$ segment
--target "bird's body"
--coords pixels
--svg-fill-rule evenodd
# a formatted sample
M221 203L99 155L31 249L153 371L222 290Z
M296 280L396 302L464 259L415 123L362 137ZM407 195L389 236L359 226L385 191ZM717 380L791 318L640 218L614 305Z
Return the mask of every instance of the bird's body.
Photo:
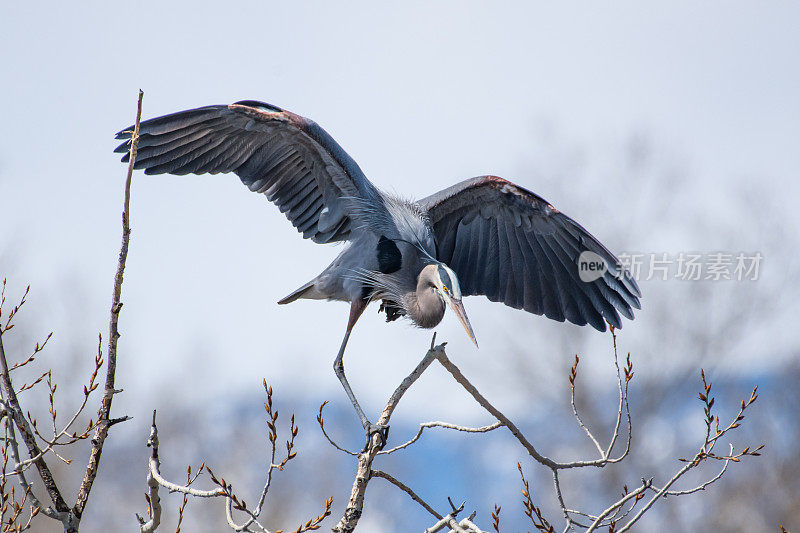
M381 301L381 311L386 312L388 322L405 315L416 325L422 328L433 328L441 322L446 308L446 301L440 297L437 291L418 286L421 278L424 282L426 276L419 276L426 267L430 267L436 254L435 241L431 225L422 206L415 202L388 195L382 194L383 202L391 216L388 224L376 231L365 231L346 244L344 249L325 270L312 280L281 300L280 304L290 303L298 299L322 299L352 302L359 300L372 301Z
M278 303L288 303L301 299L324 299L350 302L350 313L346 333L333 367L368 432L374 430L355 399L344 374L342 358L351 331L367 304L378 300L389 321L404 315L419 327L431 328L440 323L448 305L461 321L473 342L475 337L463 307L462 295L481 295L528 312L605 330L606 323L621 328L620 313L632 320L632 307L639 308L639 287L613 255L583 227L532 192L494 175L469 179L418 201L409 201L382 192L369 181L352 158L316 123L270 104L250 100L228 105L206 106L141 122L135 168L144 168L147 174L236 173L251 191L265 194L304 236L318 243L345 242L345 248L323 272ZM584 280L577 264L586 252L605 264L604 271ZM126 153L133 129L120 132L116 138L126 140L116 150Z
M323 299L351 302L359 298L384 299L398 304L397 296L407 296L402 293L385 294L388 288L415 288L417 275L425 265L424 254L435 258L435 244L430 224L417 203L382 194L381 199L391 217L370 230L357 232L331 264L313 280L279 302L288 303L300 298ZM420 254L419 246L425 252ZM406 228L402 234L400 228Z

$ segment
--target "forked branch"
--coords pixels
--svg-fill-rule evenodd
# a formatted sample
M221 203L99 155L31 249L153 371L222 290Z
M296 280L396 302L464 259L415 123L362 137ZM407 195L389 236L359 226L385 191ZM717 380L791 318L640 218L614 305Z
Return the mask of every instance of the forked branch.
M570 402L576 420L599 454L595 459L556 460L541 453L522 432L517 425L490 402L447 356L444 343L435 347L435 335L427 354L390 398L378 423L388 425L391 414L406 391L436 359L451 375L497 422L482 427L474 428L439 421L422 423L416 435L404 443L385 450L380 450L382 443L378 435L372 439L365 450L358 454L344 449L333 441L325 430L321 406L318 421L328 441L341 451L357 456L358 465L350 500L343 516L333 530L337 532L354 531L362 512L366 487L372 477L382 477L408 495L438 521L428 532L446 527L453 531L481 531L471 521L471 517L458 522L455 517L463 508L454 507L446 514L440 514L416 492L393 476L372 466L376 457L408 449L421 438L425 429L437 427L469 433L485 433L505 425L532 459L551 471L556 497L563 516L563 532L582 530L591 532L603 527L613 531L628 531L658 501L668 496L684 496L704 490L724 475L730 463L737 462L744 456L758 456L763 445L751 450L748 446L735 455L732 446L726 455L715 455L714 445L729 432L737 428L744 418L744 410L758 398L755 389L747 400L741 402L739 411L730 423L721 428L719 418L711 412L714 402L710 395L711 387L701 372L703 390L698 397L703 401L706 420L706 435L699 451L661 487L654 486L653 479L642 479L641 485L631 491L625 486L620 497L600 512L590 513L569 507L563 495L560 472L577 468L593 467L600 468L625 460L631 449L632 424L628 396L629 384L634 375L633 364L629 353L622 366L618 358L616 333L612 327L614 362L619 393L614 424L607 444L603 445L580 416L575 401L578 372L578 356L569 372ZM718 473L695 487L679 490L672 488L686 473L708 459L720 460L724 464ZM555 526L534 503L528 483L518 464L523 483L523 503L532 525L539 531L556 532ZM625 447L616 455L612 455L623 430L623 419L626 433ZM499 531L499 509L497 505L492 515L494 531Z

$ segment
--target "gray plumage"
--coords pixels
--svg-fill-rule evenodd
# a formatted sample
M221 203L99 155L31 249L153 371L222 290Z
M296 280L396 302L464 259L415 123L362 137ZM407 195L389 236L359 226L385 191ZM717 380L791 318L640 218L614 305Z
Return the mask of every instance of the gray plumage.
M512 307L550 318L605 330L605 323L622 328L620 314L632 320L634 308L639 308L640 289L611 253L579 224L530 191L493 175L466 180L417 202L404 200L377 190L354 161L317 123L267 103L243 101L228 105L207 106L141 122L136 167L148 174L235 173L251 191L262 193L281 210L302 236L318 243L347 241L346 247L323 272L278 303L288 303L301 298L343 300L351 303L350 321L334 367L366 428L374 430L358 405L344 375L342 357L351 329L369 301L380 301L389 321L404 315L422 328L436 327L449 304L474 342L475 338L462 304L462 295L483 295ZM595 252L608 264L608 271L591 282L580 281L577 258L585 251ZM115 151L127 153L132 128L116 134L123 142Z

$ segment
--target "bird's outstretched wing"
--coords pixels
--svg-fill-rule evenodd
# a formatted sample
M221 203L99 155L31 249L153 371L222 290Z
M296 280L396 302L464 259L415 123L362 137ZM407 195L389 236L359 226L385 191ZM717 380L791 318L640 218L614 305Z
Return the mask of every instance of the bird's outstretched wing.
M438 259L448 265L458 274L463 295L486 295L491 301L501 301L510 306L561 321L567 320L578 325L590 324L600 331L605 331L605 321L617 328L622 327L618 312L633 320L632 307L640 308L640 290L628 272L619 266L616 257L581 226L537 195L506 180L495 176L483 176L464 181L418 202L427 210L435 235ZM578 259L583 251L595 252L607 265L608 271L594 281L582 282L578 268Z
M146 174L193 174L235 172L251 191L263 193L276 204L303 236L319 243L347 240L359 212L359 206L381 204L381 196L351 157L315 122L269 104L255 101L242 101L229 105L214 105L180 112L141 122L135 169L144 168ZM117 153L127 152L133 127L118 133L116 138L127 140L116 148ZM128 161L127 153L121 161Z

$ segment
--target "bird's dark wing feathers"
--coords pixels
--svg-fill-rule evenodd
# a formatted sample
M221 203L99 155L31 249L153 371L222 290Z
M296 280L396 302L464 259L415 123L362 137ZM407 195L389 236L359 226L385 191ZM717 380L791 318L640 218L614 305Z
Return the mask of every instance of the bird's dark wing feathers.
M418 202L427 210L436 240L438 259L451 267L459 276L462 292L466 295L486 295L491 301L501 301L510 306L561 321L567 320L578 325L590 324L600 331L605 331L605 321L617 328L622 327L618 311L629 319L633 318L632 307L640 308L640 289L627 271L619 267L617 259L603 245L576 222L533 193L506 180L495 176L481 176L460 183ZM604 259L610 269L601 277L591 282L581 281L578 271L578 257L585 250L594 252Z
M347 240L361 204L381 202L380 193L367 179L353 159L315 122L269 104L253 101L243 101L230 105L214 105L176 113L141 122L135 169L144 168L146 174L193 174L235 172L251 191L263 193L276 204L303 236L319 243ZM128 151L132 127L117 134L116 138L126 140L115 151L121 153Z

